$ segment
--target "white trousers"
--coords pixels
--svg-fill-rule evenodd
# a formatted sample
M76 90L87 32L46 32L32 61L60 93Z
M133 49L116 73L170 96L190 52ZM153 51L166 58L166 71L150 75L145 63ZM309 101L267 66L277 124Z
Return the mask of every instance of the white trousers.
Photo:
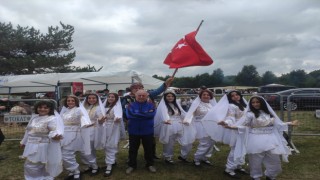
M118 152L118 147L110 147L106 146L105 149L105 162L107 165L111 165L115 163L116 161L116 155Z
M77 173L80 172L79 169L79 165L76 160L75 151L73 150L69 150L62 148L62 153L63 165L65 169L73 173Z
M226 166L226 170L229 172L234 172L235 169L240 168L241 168L241 166L245 164L245 158L241 159L241 160L236 162L234 159L234 152L235 148L236 147L232 146L228 156Z
M197 149L197 150L194 155L194 160L196 161L207 160L207 156L206 156L210 151L210 150L215 143L215 141L214 141L209 137L205 137L200 139L199 138L199 143Z
M192 144L187 144L189 145L181 146L181 152L180 150L181 156L182 158L186 159L188 156L188 155L192 149Z
M91 154L87 155L83 152L80 153L81 157L81 162L82 160L83 164L88 165L86 166L90 167L94 169L97 169L98 168L96 160L96 151L94 147L94 141L90 141L91 150Z
M282 171L280 157L280 155L272 154L271 155L270 151L266 151L266 152L255 154L248 154L250 171L250 176L254 179L261 179L259 178L263 176L262 168L262 164L264 165L266 169L264 173L267 176L273 179L274 178Z
M171 159L173 157L174 151L174 147L177 137L178 139L178 134L174 134L170 136L169 139L168 143L167 144L163 144L163 157L166 159Z
M50 173L47 173L45 168L45 164L38 162L40 163L33 163L27 160L26 160L24 164L24 176L26 180L52 180L55 179L48 174Z

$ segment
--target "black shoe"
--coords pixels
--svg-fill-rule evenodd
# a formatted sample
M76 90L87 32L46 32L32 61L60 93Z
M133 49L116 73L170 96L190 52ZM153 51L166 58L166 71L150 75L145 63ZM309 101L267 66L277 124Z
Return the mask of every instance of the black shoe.
M250 173L245 170L246 169L241 168L239 169L235 169L235 172L243 175L249 175Z
M203 163L209 166L213 166L213 165L209 160L205 160L201 162L203 162Z
M201 165L200 161L197 161L193 160L193 164L197 167L201 167Z
M73 180L73 174L69 174L68 176L63 179L65 180Z
M224 171L224 174L230 177L230 178L237 179L241 179L241 177L235 173L234 172L230 172Z
M266 175L266 180L276 180L274 177L273 179L267 176Z
M81 174L85 174L93 172L92 171L92 167L87 167L87 169L83 169L85 170L81 171Z
M174 161L171 159L165 159L165 163L169 164L174 165Z
M185 158L184 158L180 156L178 156L178 159L183 162L186 163L192 163L190 161Z
M108 165L104 174L104 177L108 177L111 176L112 172L112 164L109 168Z
M90 175L93 176L97 175L99 172L100 168L99 167L96 169L91 168L91 172Z
M158 156L154 155L153 158L154 159L160 159Z

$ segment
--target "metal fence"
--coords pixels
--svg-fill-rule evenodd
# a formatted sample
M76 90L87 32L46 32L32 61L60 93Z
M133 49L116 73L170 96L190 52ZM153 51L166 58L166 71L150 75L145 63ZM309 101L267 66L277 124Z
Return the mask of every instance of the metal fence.
M2 106L3 106L7 107L5 109L1 111L0 118L0 127L6 138L6 140L21 140L23 137L25 130L25 128L31 118L32 114L34 111L34 106L36 102L41 101L48 100L53 102L57 108L57 102L51 99L9 99L8 101L4 102L2 102Z
M309 94L289 96L284 98L276 94L269 94L258 94L265 98L278 115L283 122L288 122L294 120L298 120L302 123L298 127L290 128L288 133L290 140L292 136L320 136L320 95L319 97ZM5 135L7 140L20 140L23 136L26 126L30 118L33 111L33 106L36 101L40 101L45 99L10 99L6 104L6 110L1 111L0 120L0 127ZM198 96L195 94L178 94L177 96L184 105L185 105L186 111L191 104L193 99ZM248 100L253 94L244 94L244 97ZM222 95L216 95L215 97L218 102L222 96ZM14 112L15 107L22 112ZM25 112L21 111L21 106L24 106ZM155 102L159 102L161 97L159 97ZM56 104L58 104L54 100L50 100ZM302 101L303 98L309 101ZM20 102L20 106L18 105Z

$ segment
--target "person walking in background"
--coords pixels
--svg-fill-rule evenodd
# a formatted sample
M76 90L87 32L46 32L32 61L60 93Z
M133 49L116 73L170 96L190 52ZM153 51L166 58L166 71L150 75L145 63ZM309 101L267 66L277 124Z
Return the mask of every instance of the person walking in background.
M296 120L289 122L283 123L262 96L252 96L249 101L249 106L245 109L246 114L236 123L232 126L230 126L226 123L221 124L227 128L238 129L239 133L239 142L238 139L235 149L235 159L241 159L246 154L248 154L251 179L258 180L263 176L262 165L264 165L266 169L264 173L267 180L274 180L282 170L281 165L280 155L282 155L284 161L287 161L287 157L291 152L283 135L283 131L288 131L288 125L296 126L300 123Z
M129 156L128 167L126 171L127 174L130 174L133 170L137 168L137 156L139 148L141 141L144 149L144 158L146 161L146 166L150 172L156 173L155 167L153 166L154 162L153 157L153 149L152 149L154 138L154 117L156 112L156 108L153 103L147 101L148 97L148 93L144 90L138 90L135 94L136 101L129 104L126 110L126 114L128 119L129 146Z
M88 155L91 153L90 142L90 130L88 127L92 126L89 116L77 97L73 95L70 95L65 98L63 107L60 113L63 120L64 126L64 137L61 142L62 150L62 154L63 164L64 168L70 172L68 176L64 179L69 179L80 180L80 174L79 165L76 160L75 154L78 150L78 152L83 152L83 154Z
M96 155L96 151L94 147L94 139L97 132L97 130L96 125L87 128L88 131L90 131L90 141L91 153L87 155L86 156L82 150L81 155L81 159L83 163L87 166L83 172L84 173L88 173L89 171L92 176L93 176L98 174L99 170L99 168L97 164ZM99 101L101 104L101 101L98 95L94 93L89 93L91 94L88 94L83 102L83 105L87 112L89 116L91 123L91 124L96 124L96 122L98 118L96 111L99 110Z
M191 147L195 139L195 131L192 126L188 126L181 123L185 115L185 111L183 109L177 101L175 93L173 91L167 90L164 94L162 99L157 107L157 111L155 117L155 136L158 136L161 143L163 143L163 156L167 164L174 164L173 158L174 152L174 146L176 141L180 142L181 148L181 155L177 158L181 160L184 160L184 162L188 162L186 159L182 158L187 156L189 149L187 148Z
M120 139L125 139L126 135L122 118L123 113L119 96L115 93L109 93L107 99L104 104L100 107L100 111L97 111L98 115L98 123L97 128L98 130L95 139L95 148L100 149L104 149L105 153L105 157L106 169L104 175L105 177L109 177L112 173L113 167L116 163L116 155L118 152L118 146Z
M45 179L52 180L62 172L62 162L60 140L63 134L63 123L58 113L55 114L54 103L47 101L41 101L35 104L35 115L33 115L26 128L26 131L24 137L20 143L20 146L25 148L22 156L26 159L24 166L24 175L26 180Z

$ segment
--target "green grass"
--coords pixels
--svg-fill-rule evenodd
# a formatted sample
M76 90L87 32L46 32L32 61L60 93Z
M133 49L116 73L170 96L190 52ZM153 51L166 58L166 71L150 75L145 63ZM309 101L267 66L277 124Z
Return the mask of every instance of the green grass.
M228 179L223 173L227 155L230 149L225 145L218 144L218 147L222 150L219 152L215 152L213 156L210 160L215 163L213 167L203 165L203 167L197 168L190 164L184 164L176 160L176 158L179 153L179 147L176 145L175 160L176 164L174 165L168 165L163 162L163 160L155 160L155 166L157 169L157 173L153 174L147 171L144 167L143 151L141 145L138 157L138 168L132 174L128 175L125 174L126 162L128 155L128 149L123 149L122 146L127 142L123 141L120 145L120 150L118 156L117 165L114 169L112 176L107 179L154 179L154 180L161 179L179 180L186 179L205 180L209 179L222 180ZM287 179L299 180L304 179L318 179L320 176L320 152L319 147L320 141L320 137L300 137L294 136L293 141L300 152L300 154L295 154L289 157L289 163L282 163L283 171L278 178L278 180ZM22 154L23 150L19 148L19 141L5 141L0 147L0 155L8 157L4 160L0 160L0 179L5 180L17 180L23 179L23 168L24 160L19 159L18 156ZM104 161L104 154L102 151L98 151L98 165L102 167L105 166ZM104 169L96 176L91 178L89 175L85 175L83 179L106 179L103 175ZM157 147L157 153L160 154L162 150L162 147L158 142ZM62 179L67 175L64 171L57 179ZM189 157L190 161L192 159L192 155L195 150L195 146ZM243 176L243 179L250 179L249 176Z

